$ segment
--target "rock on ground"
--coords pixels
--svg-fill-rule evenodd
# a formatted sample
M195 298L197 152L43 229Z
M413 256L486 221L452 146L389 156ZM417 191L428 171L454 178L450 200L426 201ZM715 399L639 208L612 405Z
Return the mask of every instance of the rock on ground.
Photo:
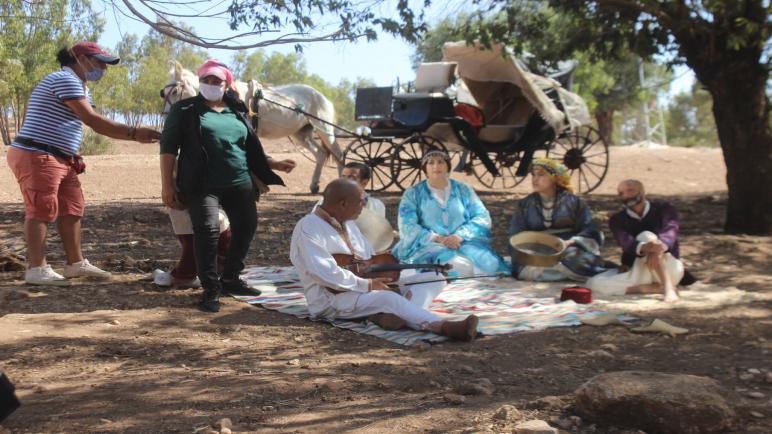
M529 402L525 405L527 409L546 410L562 409L568 406L562 396L545 396Z
M546 422L542 420L532 420L523 422L516 425L514 431L517 434L557 434L558 430L552 427Z
M575 405L578 412L587 419L606 424L640 429L645 431L666 434L703 434L720 432L730 427L735 417L735 412L724 397L728 394L716 381L709 378L689 375L678 375L641 371L624 371L597 375L575 391Z
M513 421L519 419L521 416L521 414L517 408L511 405L503 405L496 410L493 415L493 419L503 421Z

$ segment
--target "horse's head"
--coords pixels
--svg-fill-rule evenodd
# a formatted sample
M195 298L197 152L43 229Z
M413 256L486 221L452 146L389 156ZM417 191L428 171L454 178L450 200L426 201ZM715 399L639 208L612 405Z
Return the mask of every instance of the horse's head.
M169 83L160 90L160 97L164 100L162 114L166 116L173 104L183 99L194 96L198 94L199 81L197 76L192 72L183 68L181 64L175 60L170 62L169 79Z

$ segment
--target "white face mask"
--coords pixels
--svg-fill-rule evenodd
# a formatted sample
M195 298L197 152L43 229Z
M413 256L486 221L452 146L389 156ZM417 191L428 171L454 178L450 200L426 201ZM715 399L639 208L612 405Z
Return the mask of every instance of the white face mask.
M220 85L213 85L201 83L199 87L199 90L202 96L209 101L215 102L222 100L224 93L224 88Z

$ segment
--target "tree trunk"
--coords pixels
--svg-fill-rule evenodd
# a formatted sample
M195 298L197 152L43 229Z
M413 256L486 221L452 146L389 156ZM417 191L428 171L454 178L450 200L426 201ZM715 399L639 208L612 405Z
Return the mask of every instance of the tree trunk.
M772 129L770 125L770 103L765 93L767 74L762 65L741 65L737 62L726 62L725 66L712 65L725 70L716 73L713 69L712 79L704 82L713 97L713 110L727 171L728 200L725 227L726 232L759 235L772 234L772 194L769 189L772 184Z
M608 146L613 145L613 135L614 129L613 120L614 110L609 110L603 111L599 110L595 112L595 116L598 126L598 131L601 137Z

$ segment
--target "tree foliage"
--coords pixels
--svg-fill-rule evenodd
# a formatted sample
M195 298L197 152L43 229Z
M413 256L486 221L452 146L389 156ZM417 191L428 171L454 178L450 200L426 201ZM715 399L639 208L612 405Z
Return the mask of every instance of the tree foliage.
M712 113L712 99L709 93L696 82L689 91L681 93L675 96L669 107L667 123L668 139L669 143L679 146L706 146L711 147L716 146L718 137L716 125Z
M12 132L23 122L28 99L35 85L49 73L57 69L56 55L57 51L79 40L86 39L95 39L102 32L103 22L92 9L89 0L52 0L43 2L18 0L10 0L0 3L0 81L0 134L5 145L11 144Z

